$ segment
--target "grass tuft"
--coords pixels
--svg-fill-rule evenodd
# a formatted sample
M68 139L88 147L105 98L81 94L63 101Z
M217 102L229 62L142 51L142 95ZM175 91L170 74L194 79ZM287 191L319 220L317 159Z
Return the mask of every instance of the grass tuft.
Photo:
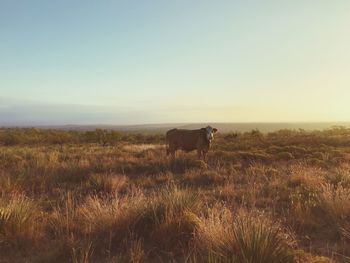
M39 210L36 204L31 200L22 196L15 196L10 200L0 199L0 244L7 245L17 245L26 242L34 241L40 238L41 234L41 230L39 226L40 214Z

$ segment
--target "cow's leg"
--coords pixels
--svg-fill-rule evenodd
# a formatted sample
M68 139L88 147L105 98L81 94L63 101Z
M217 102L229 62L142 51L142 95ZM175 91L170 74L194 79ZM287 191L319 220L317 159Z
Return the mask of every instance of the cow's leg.
M207 159L207 152L205 151L203 151L203 159L206 163Z
M175 157L176 147L175 147L172 145L171 144L167 150L167 156L171 155L171 158L174 159Z
M202 155L202 152L199 148L197 151L198 159L201 159Z

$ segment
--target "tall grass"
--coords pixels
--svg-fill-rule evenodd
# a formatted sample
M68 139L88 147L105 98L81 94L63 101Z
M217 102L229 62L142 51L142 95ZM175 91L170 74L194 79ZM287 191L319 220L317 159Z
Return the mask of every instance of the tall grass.
M18 245L24 242L32 242L37 240L42 235L39 220L41 220L41 215L40 211L35 203L31 200L22 196L13 196L10 200L0 199L0 245Z
M322 218L330 227L336 227L340 233L342 229L350 229L350 189L342 187L341 185L335 186L329 184L325 184L327 185L323 185L319 194L319 201L318 199L317 207L321 210L323 215Z
M0 261L5 262L220 262L314 262L326 260L325 256L339 261L350 256L349 197L350 182L349 177L350 144L348 131L317 132L283 131L264 135L258 131L220 136L214 141L206 162L198 161L195 153L180 153L175 160L167 158L159 137L119 134L100 131L92 133L69 133L70 138L54 132L42 133L32 130L24 132L26 138L15 138L21 135L21 131L16 129L16 136L7 142L16 145L0 147ZM30 136L48 139L40 144Z
M234 215L226 209L222 208L216 208L210 213L208 218L203 221L196 234L194 261L199 262L237 262L242 263L255 262L259 263L270 262L293 262L292 243L292 239L287 233L283 232L279 225L265 217L257 215L253 213L242 213Z

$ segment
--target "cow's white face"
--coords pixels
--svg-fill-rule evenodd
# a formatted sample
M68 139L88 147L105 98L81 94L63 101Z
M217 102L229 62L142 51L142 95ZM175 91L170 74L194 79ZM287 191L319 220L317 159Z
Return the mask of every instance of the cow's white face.
M215 128L210 127L212 126L208 126L204 129L206 129L206 134L208 141L209 141L213 140L214 136L214 135L217 131L217 129Z

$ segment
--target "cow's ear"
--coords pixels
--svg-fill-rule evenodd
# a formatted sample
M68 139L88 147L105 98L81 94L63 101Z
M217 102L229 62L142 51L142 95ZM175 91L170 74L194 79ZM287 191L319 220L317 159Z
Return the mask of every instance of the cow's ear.
M213 130L214 134L215 133L219 130L215 128Z

